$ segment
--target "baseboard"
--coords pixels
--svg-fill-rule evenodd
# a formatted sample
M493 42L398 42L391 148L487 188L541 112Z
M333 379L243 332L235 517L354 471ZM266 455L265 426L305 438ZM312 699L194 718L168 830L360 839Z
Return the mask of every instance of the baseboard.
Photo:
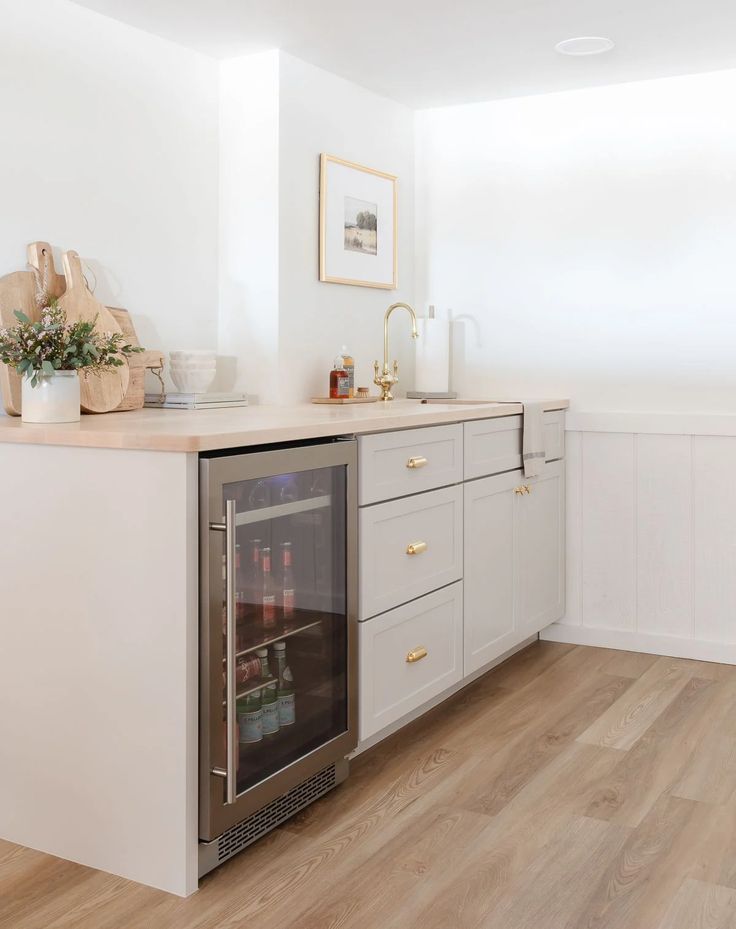
M736 643L724 643L661 635L641 633L636 631L586 627L577 625L555 623L543 630L539 636L543 640L571 644L601 647L679 658L691 659L709 662L736 665Z

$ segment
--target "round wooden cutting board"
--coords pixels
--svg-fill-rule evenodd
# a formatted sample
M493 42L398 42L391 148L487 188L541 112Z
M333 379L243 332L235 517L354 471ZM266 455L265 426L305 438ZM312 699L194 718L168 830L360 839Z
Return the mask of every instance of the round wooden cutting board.
M96 329L100 332L122 333L121 328L115 318L105 306L97 301L86 285L79 256L75 251L67 251L63 257L66 281L66 291L59 301L59 306L65 311L68 322L96 320ZM124 359L124 365L105 372L80 372L81 407L83 411L93 413L104 413L114 410L122 401L128 388L130 374L127 359Z

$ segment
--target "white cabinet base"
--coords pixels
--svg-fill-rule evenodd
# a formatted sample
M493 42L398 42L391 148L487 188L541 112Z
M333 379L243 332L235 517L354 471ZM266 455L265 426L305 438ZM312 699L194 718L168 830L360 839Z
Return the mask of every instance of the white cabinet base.
M397 473L413 436L377 435L362 451L364 501L373 505L361 507L360 557L361 693L359 752L413 720L538 637L539 630L563 616L565 604L565 500L564 413L545 414L546 465L538 477L525 479L521 466L522 418L464 423L463 484L380 503L379 452ZM406 663L406 653L424 643L423 636L432 642L432 661L422 659L423 668ZM407 558L408 539L430 540L422 561ZM461 609L447 602L434 605L434 599L455 588L462 593Z
M179 895L192 894L198 887L198 746L197 457L191 454L9 444L3 446L0 507L6 526L27 527L23 540L7 535L0 560L0 707L0 837Z

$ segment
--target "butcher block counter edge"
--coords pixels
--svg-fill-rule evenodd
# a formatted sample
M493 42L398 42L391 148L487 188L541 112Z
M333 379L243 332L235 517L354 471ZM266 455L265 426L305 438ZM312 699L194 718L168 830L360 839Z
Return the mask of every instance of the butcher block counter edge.
M231 448L238 448L351 434L359 434L515 415L519 415L523 408L520 402L478 401L431 402L424 404L417 400L398 400L388 403L330 407L309 404L256 406L228 409L188 411L152 409L100 415L83 415L80 423L39 425L23 423L20 418L0 416L0 443L48 445L177 452L200 452ZM568 409L568 400L545 400L545 410Z

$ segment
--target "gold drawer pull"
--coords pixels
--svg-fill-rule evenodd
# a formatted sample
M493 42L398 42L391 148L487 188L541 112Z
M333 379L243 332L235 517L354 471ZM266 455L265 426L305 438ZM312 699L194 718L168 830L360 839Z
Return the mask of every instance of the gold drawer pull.
M428 462L427 458L422 456L418 456L412 457L407 461L406 467L409 469L418 469L424 467Z
M420 554L426 551L428 547L427 543L423 541L419 541L421 542L412 543L407 546L406 553L408 555L415 555Z
M417 662L426 657L427 657L428 653L427 649L424 647L418 647L409 652L406 657L406 663L413 663Z
M527 495L531 493L531 489L530 485L521 485L513 489L516 495Z

